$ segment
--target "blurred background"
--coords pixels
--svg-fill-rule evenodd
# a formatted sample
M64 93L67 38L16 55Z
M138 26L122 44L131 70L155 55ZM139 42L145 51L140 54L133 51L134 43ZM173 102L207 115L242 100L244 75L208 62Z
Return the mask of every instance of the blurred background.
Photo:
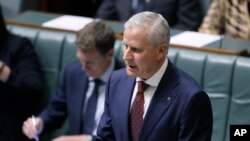
M20 13L29 10L33 10L47 12L57 13L75 15L82 16L93 17L102 0L76 0L72 1L68 0L0 0L0 2L2 6L3 13L5 18L11 18L18 15Z

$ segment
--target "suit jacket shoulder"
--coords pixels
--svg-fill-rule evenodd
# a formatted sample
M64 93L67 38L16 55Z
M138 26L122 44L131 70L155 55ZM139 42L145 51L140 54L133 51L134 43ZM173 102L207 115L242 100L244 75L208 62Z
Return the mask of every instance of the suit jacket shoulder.
M193 78L178 68L169 61L167 68L157 87L144 118L143 124L139 136L139 141L153 141L178 140L207 141L211 139L212 127L212 115L211 104L207 95ZM131 101L136 78L127 76L126 69L122 69L114 72L111 76L107 87L105 107L105 111L100 121L97 136L94 141L109 140L129 141L130 132L129 125L129 120ZM121 105L123 106L116 106Z

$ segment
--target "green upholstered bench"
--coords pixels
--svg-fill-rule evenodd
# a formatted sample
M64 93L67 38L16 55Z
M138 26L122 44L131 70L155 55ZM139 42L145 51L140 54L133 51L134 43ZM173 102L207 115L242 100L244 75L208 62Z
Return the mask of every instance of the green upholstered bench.
M174 58L173 61L177 66L185 71L195 78L202 86L208 94L210 98L212 104L214 121L213 128L213 134L212 141L224 141L225 134L227 127L227 122L230 105L231 89L233 73L234 69L235 61L237 61L237 57L235 56L211 54L203 52L171 49L168 57Z
M40 1L38 0L0 0L0 3L2 7L3 14L5 18L11 18L18 15L20 13L27 10L37 10L39 9L39 5Z
M201 85L208 94L212 103L214 123L212 141L229 141L229 124L250 124L250 114L248 114L250 110L250 58L231 55L216 54L199 51L194 51L185 49L169 48L168 57L172 62L195 78ZM56 31L25 27L19 26L9 25L8 28L11 32L19 35L28 37L34 45L42 66L45 89L44 98L42 101L45 107L50 98L54 93L61 73L66 64L75 58L75 52L76 48L74 42L77 36L73 33ZM115 56L122 61L122 42L118 40L115 45ZM60 131L55 132L49 135L49 138L64 132L67 128L67 124L65 124Z

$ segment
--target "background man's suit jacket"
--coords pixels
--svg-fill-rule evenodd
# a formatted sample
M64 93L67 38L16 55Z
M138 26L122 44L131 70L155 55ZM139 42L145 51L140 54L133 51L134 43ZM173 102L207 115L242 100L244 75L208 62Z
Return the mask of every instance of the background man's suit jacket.
M201 22L202 18L200 5L198 1L199 0L150 0L150 1L146 6L146 11L151 11L162 14L162 15L168 22L170 26L170 27L179 29L188 30L197 30ZM116 20L124 22L125 21L129 19L134 13L132 7L132 1L134 0L104 0L98 10L97 13L96 17L111 20Z
M69 134L81 134L83 125L82 120L82 116L84 105L85 97L88 86L88 77L82 69L82 67L78 59L69 64L64 70L64 72L62 78L60 82L60 86L55 94L52 98L47 108L39 115L44 121L45 126L45 130L49 131L54 129L60 127L68 116L69 122ZM115 64L115 69L119 69L123 67L123 64L119 62L116 59Z
M200 88L194 79L176 67L169 61L168 66L157 88L144 119L138 141L181 141L211 141L212 125L213 121L211 105L208 95ZM97 141L130 141L129 117L130 111L130 105L134 87L136 80L135 78L127 76L126 70L122 69L114 72L111 77L107 87L105 107L104 113L99 123L97 133L98 136L93 140Z

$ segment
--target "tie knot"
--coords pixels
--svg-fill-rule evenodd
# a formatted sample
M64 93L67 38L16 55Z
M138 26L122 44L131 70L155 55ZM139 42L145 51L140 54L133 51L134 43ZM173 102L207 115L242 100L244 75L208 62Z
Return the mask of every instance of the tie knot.
M145 93L143 92L147 89L149 85L145 83L142 81L138 81L138 92Z
M104 82L100 79L94 79L93 81L96 87L97 86L104 84L102 83Z

